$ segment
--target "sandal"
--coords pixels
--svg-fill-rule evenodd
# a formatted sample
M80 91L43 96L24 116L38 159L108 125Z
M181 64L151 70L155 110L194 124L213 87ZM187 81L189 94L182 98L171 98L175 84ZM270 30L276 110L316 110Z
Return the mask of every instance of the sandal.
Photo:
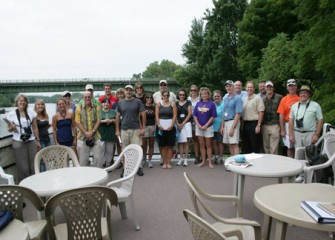
M172 167L171 164L168 164L167 167L169 169L173 168Z
M167 168L167 165L165 164L163 164L162 168L165 169Z

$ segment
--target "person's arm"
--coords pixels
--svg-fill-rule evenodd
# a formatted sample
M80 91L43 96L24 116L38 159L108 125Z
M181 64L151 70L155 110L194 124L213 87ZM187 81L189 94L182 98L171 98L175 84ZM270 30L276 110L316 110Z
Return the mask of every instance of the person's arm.
M311 141L314 145L319 139L319 137L322 130L323 124L323 119L319 119L318 121L317 119L317 127L315 132L312 138L312 141Z
M160 124L159 113L160 103L156 103L155 110L155 118L157 126L159 130L164 130Z
M296 142L295 141L294 134L294 120L295 120L294 118L290 118L289 121L289 138L292 143Z
M37 150L40 150L41 148L39 134L39 132L37 124L37 119L35 118L33 118L32 123L34 133L37 146Z
M77 144L77 131L76 124L74 120L74 114L72 113L70 113L71 119L73 119L72 122L72 130L74 138L73 142L73 146L76 146Z
M57 140L57 113L53 116L52 120L52 124L53 134L54 144L57 145L59 144ZM74 121L73 122L74 124Z
M284 114L280 114L279 116L279 120L281 132L281 136L284 137L286 136L285 121L285 116Z
M177 108L175 102L170 103L172 104L173 112L172 123L167 130L167 131L171 131L174 127L176 120L177 112Z
M144 136L145 129L146 125L146 115L145 111L141 111L143 112L140 112L140 116L142 120L142 121L139 122L142 123L141 126L140 131L140 135L143 136Z
M192 116L192 106L190 103L188 106L188 114L185 119L182 123L184 125L189 121Z
M261 124L263 120L264 116L264 112L262 111L260 112L259 113L258 121L255 131L256 134L260 133L261 128Z
M115 134L116 136L120 136L120 112L117 111L116 114L115 123L116 131L115 129Z

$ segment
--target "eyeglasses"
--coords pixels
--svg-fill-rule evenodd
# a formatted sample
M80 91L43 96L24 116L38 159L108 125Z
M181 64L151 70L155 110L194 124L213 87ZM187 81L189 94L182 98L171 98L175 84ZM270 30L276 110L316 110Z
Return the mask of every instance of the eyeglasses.
M189 91L193 92L196 92L196 89L192 89Z
M163 95L163 97L169 97L171 95Z
M163 83L161 83L160 86L167 86L167 84Z
M179 94L179 96L185 96L185 94Z
M154 99L151 97L146 97L146 99Z

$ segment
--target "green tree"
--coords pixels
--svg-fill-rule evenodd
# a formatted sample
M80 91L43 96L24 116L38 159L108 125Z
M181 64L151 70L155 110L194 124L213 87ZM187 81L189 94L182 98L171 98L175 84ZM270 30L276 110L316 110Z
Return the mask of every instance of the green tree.
M304 25L299 22L295 11L296 7L296 3L291 0L252 0L249 6L247 7L245 15L242 21L238 24L239 28L239 36L240 44L238 50L238 66L245 78L253 79L258 77L258 70L260 66L262 55L262 49L267 47L268 42L279 33L286 33L289 39L293 39L294 34L304 29Z
M174 63L174 62L167 60L162 60L160 64L158 61L156 61L150 64L142 74L142 77L145 78L166 79L170 78L174 78L175 71L182 67L181 66Z
M204 21L201 19L196 19L196 18L192 21L190 33L188 34L189 40L182 47L182 55L186 60L186 65L176 71L176 79L180 85L185 86L189 86L195 84L200 86L202 82L203 77L203 73L202 68L199 64L198 60L201 53L201 49L203 44L204 34Z
M8 107L12 106L14 101L11 101L10 98L3 94L0 94L0 107Z

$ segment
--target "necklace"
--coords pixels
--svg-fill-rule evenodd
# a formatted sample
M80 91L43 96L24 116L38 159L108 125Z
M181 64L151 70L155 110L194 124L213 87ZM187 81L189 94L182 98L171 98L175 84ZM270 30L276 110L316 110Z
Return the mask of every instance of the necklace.
M64 113L59 112L62 118L65 119L66 115L66 112Z

